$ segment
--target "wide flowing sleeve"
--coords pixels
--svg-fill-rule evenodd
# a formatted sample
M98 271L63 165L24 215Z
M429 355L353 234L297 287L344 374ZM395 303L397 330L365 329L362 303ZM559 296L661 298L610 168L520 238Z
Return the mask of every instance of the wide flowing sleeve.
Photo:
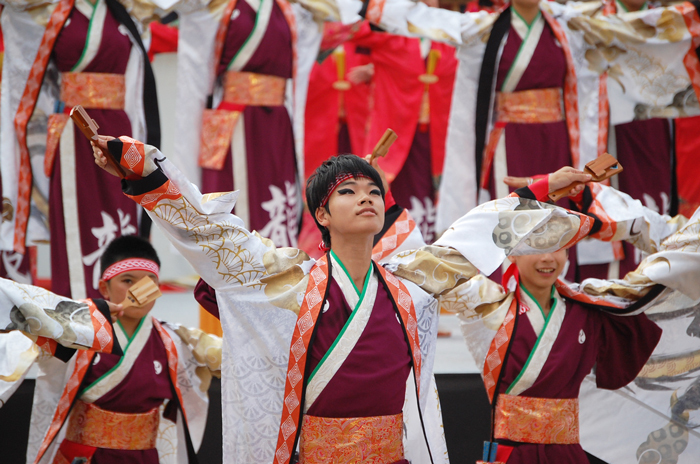
M662 330L643 313L632 317L623 317L603 313L599 313L601 328L595 370L597 387L613 390L621 388L633 381L639 373L653 352L661 337Z
M232 213L238 192L215 193L202 195L197 187L192 183L154 147L143 144L127 137L109 141L109 150L121 164L133 171L140 177L133 180L124 180L122 185L124 193L146 209L149 215L173 244L192 265L202 278L215 290L259 289L273 277L284 274L286 282L295 285L307 275L299 266L309 269L313 262L306 254L297 249L275 248L271 241L247 230L242 220Z
M86 349L115 354L121 354L122 350L114 334L108 305L102 300L88 300L78 301L59 296L39 287L17 283L6 279L0 279L0 332L21 331L45 351L64 360L71 358L74 349Z
M625 193L604 185L596 183L589 183L580 197L576 199L577 206L581 212L593 218L596 222L588 236L599 240L608 241L625 240L646 253L654 253L661 250L663 241L671 235L679 231L687 222L687 218L680 216L672 217L661 214L644 206L642 202L631 197Z
M462 45L477 40L489 31L498 14L483 12L470 12L462 13L441 8L432 8L421 2L416 2L409 0L370 0L363 3L359 0L336 0L339 5L342 22L346 24L352 23L358 20L357 12L372 23L393 34L406 36L427 38L448 43L454 46Z
M585 41L591 48L585 50L585 59L588 63L588 68L600 73L607 71L609 78L616 80L622 89L622 97L616 101L615 113L624 113L619 122L651 118L673 118L700 114L697 95L700 91L700 64L696 50L700 44L700 18L694 5L688 1L672 6L607 16L597 15L593 17L581 15L570 18L568 22L569 29L583 32Z

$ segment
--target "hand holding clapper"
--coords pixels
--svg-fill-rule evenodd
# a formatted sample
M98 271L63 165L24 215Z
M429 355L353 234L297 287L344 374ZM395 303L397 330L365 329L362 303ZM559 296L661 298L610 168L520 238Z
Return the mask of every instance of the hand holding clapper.
M90 117L81 105L77 105L71 109L70 116L76 125L87 138L92 142L96 142L98 134L97 131L99 128L98 124ZM107 163L114 168L114 169L122 179L126 178L126 174L124 170L114 159L108 152L105 157L107 159Z

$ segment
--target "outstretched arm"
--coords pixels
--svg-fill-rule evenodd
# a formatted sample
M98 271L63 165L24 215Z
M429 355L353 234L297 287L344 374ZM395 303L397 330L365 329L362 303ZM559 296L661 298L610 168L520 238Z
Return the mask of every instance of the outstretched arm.
M126 137L118 139L101 136L94 146L95 164L113 174L117 174L115 170L107 164L107 152L111 154L129 174L121 183L125 194L144 207L150 216L205 281L215 289L250 287L260 287L263 279L309 260L307 254L295 249L276 249L272 242L246 229L241 219L231 213L237 197L237 192L215 193L204 195L171 163L156 148Z
M18 283L5 279L0 279L0 332L20 331L36 342L41 348L53 355L65 360L71 356L74 349L90 349L106 353L121 354L121 348L117 340L113 335L112 322L121 312L121 306L102 300L91 300L77 301L56 295L42 288Z
M393 34L414 37L421 37L449 43L456 46L468 43L477 39L488 33L498 15L485 12L465 13L427 6L423 1L396 0L337 0L343 23L350 23L356 21L358 12L372 23Z

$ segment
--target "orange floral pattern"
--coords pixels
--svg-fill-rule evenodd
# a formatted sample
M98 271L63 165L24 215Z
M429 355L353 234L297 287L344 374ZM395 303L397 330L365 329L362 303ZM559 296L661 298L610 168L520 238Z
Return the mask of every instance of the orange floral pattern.
M275 464L288 464L292 455L296 432L299 426L300 409L303 389L303 375L305 371L308 348L315 324L318 318L328 283L328 264L327 259L324 255L315 264L309 274L307 288L294 330L291 342L287 374L285 382L284 403L274 461Z
M32 171L29 151L27 143L27 126L35 107L46 69L55 41L73 7L74 0L63 0L58 3L49 19L36 56L29 73L27 81L14 120L15 131L19 146L18 191L15 209L15 221L13 247L14 251L24 254L25 250L25 240L29 214L32 185Z
M145 450L155 448L159 422L159 409L155 408L147 413L135 414L118 413L101 409L93 404L77 401L72 410L69 418L66 433L66 439L76 443L101 448L125 450Z
M512 334L514 328L517 308L517 300L513 298L507 313L501 326L492 341L484 363L482 376L490 403L493 403L494 394Z
M375 464L384 464L401 460L404 456L402 435L403 429L403 421L402 414L397 415L355 418L328 418L305 415L302 424L300 448L300 464L319 464L331 462Z
M579 408L578 399L561 399L535 398L502 394L498 397L495 415L495 438L509 440L522 443L551 444L579 444Z
M535 89L513 92L499 92L497 95L497 121L515 123L544 123L564 121L562 92L560 88L550 88L548 89Z
M240 72L230 71L225 74L224 81L224 94L223 101L228 103L240 105L263 106L282 106L284 103L286 84L286 79L280 77L247 72Z
M48 119L46 148L44 162L44 173L48 178L52 175L54 160L60 137L69 119L69 115L62 113L55 113L50 115Z
M199 158L198 163L200 167L216 170L221 170L223 169L235 126L240 116L241 112L237 111L207 109L203 111L202 120L202 127Z
M123 109L125 100L125 76L120 74L98 73L69 73L61 73L61 90L60 99L69 107L80 105L85 108L102 109Z

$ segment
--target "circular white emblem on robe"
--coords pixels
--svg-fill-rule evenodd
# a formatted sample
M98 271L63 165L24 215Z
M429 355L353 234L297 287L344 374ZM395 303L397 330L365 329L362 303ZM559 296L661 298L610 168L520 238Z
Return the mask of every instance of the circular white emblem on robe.
M324 307L322 311L324 313L328 311L329 307L329 301L327 300L326 299Z
M154 366L156 375L159 375L162 371L163 370L162 365L158 360L154 360Z
M583 330L584 329L581 329L579 335L578 340L580 344L583 344L585 342L586 338L586 336Z
M94 358L93 361L93 365L97 365L100 361L101 358L99 353L97 353Z

